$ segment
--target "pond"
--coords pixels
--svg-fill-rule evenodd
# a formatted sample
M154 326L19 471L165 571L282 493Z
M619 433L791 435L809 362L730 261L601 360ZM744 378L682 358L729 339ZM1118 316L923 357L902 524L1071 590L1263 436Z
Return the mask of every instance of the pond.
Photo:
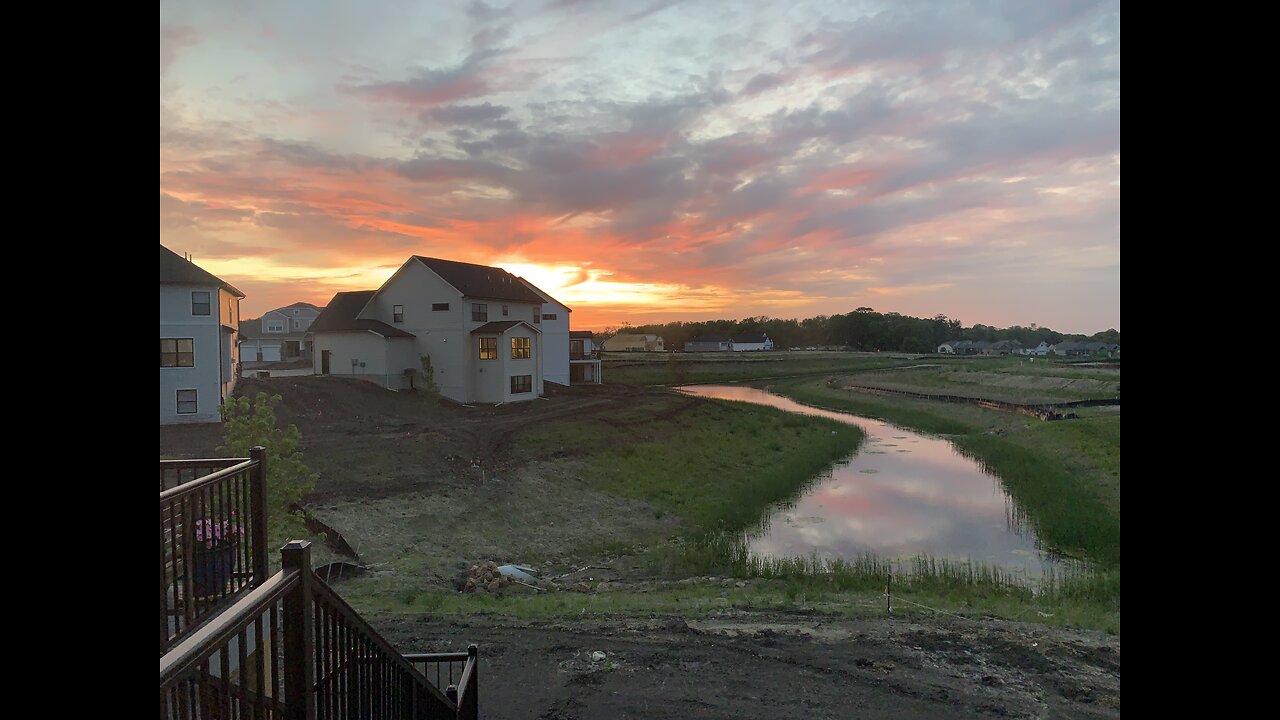
M793 500L774 506L759 527L747 532L746 538L754 555L779 558L816 555L820 558L853 560L869 552L885 560L908 560L916 556L979 561L1031 579L1042 577L1048 569L1061 563L1059 558L1039 549L1029 521L997 479L945 439L925 435L870 418L807 406L763 390L744 386L700 385L676 388L680 392L703 397L753 403L857 425L867 436L858 451L819 474Z

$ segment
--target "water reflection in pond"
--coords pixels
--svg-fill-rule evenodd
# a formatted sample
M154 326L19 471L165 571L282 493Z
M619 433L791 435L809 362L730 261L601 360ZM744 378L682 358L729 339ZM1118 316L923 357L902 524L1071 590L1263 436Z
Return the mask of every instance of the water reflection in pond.
M1057 560L1038 549L1023 515L997 479L944 439L922 435L878 420L806 406L763 390L739 386L702 385L677 388L682 392L705 397L748 402L857 425L867 434L860 451L823 472L796 498L775 508L759 528L747 534L752 552L772 557L810 556L852 559L869 552L886 559L905 559L920 555L961 560L976 560L1037 578Z

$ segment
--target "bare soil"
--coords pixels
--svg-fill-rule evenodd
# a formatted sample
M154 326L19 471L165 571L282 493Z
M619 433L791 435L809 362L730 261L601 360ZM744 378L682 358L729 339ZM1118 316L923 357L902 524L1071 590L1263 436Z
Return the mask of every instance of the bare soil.
M726 611L723 615L688 621L680 618L588 618L572 622L515 622L489 619L458 621L397 615L375 615L370 621L398 648L447 652L477 642L480 654L480 706L483 717L591 720L597 718L953 718L981 716L1025 718L1112 718L1120 715L1120 640L1102 635L1005 622L937 621L926 624L888 619L842 619L796 613ZM606 653L603 661L591 659L596 651Z
M480 644L482 716L490 718L740 718L1119 717L1120 641L1113 636L1004 621L852 619L800 612L726 610L697 618L584 616L580 619L531 621L475 616L447 618L407 614L372 614L371 622L401 651L445 651ZM514 451L520 432L556 418L587 418L601 427L599 442L660 424L655 421L707 401L662 390L604 385L567 388L549 385L548 397L515 406L468 407L411 393L394 393L361 381L330 377L242 379L237 394L282 394L278 420L300 426L307 461L320 475L315 492L304 501L310 512L341 533L375 574L444 588L467 562L483 559L534 561L548 577L593 563L563 582L570 585L579 575L643 587L644 579L627 559L601 554L601 542L678 532L677 521L641 503L595 492L581 482L573 446ZM161 457L215 457L220 424L161 427ZM595 650L607 654L604 662L590 659ZM471 463L480 457L485 479Z

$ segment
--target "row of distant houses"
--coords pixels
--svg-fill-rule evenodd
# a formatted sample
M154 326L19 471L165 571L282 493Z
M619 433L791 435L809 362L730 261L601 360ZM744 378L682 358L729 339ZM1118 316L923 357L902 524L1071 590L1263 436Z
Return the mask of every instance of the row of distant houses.
M503 403L529 400L544 394L544 383L601 382L601 365L592 332L569 330L572 310L526 280L499 268L418 256L411 257L379 289L337 293L324 308L301 302L273 310L253 321L240 324L239 303L244 293L161 245L160 254L160 423L218 421L221 405L234 389L242 360L251 363L309 359L313 374L353 376L395 390L422 387L429 377L441 394L459 402Z
M961 340L947 342L938 346L936 353L962 355L984 355L989 356L1006 355L1043 356L1051 355L1064 356L1100 356L1112 358L1120 358L1120 345L1097 342L1084 342L1066 341L1051 345L1043 341L1034 347L1024 347L1018 340L1009 340L993 342Z
M772 350L775 343L764 333L744 333L731 337L701 336L693 337L683 344L683 352L738 352ZM606 340L602 346L603 350L613 352L666 352L663 338L659 335L647 334L618 334Z

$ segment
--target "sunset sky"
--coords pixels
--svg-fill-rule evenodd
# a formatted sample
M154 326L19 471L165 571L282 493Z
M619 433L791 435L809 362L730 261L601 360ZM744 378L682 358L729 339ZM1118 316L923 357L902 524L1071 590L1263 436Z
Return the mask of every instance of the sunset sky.
M745 2L642 0L496 0L492 2L162 2L160 10L160 241L246 292L244 317L299 300L323 304L337 291L375 288L412 254L500 266L524 276L573 308L574 329L664 321L844 313L860 307L1003 326L1034 323L1070 333L1120 328L1120 29L1119 2L996 1Z

